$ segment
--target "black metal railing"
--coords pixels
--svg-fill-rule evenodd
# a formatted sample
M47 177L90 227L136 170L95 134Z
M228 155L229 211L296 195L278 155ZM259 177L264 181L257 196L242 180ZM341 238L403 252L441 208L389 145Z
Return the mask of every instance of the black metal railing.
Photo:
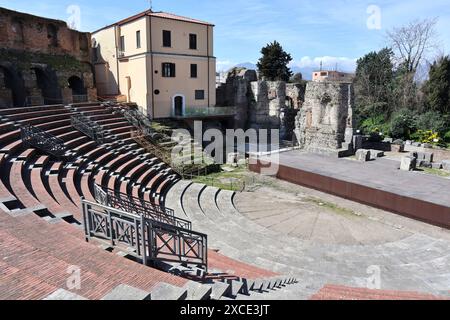
M27 145L37 148L49 154L59 158L65 156L67 151L67 147L65 146L64 141L36 127L30 125L26 125L21 127L21 134L22 142Z
M71 123L73 127L89 137L94 140L99 144L102 144L106 142L105 133L101 126L96 123L97 122L92 121L88 118L80 114L71 116Z
M100 187L97 183L94 186L94 196L97 203L128 212L144 216L150 219L182 228L192 230L192 225L190 221L176 217L172 209L162 207L129 195L105 188Z
M112 247L125 247L130 252L142 260L142 264L149 265L158 261L181 263L193 265L203 268L207 271L207 235L168 224L153 220L146 216L130 213L100 204L90 202L82 198L84 230L87 242L94 237L103 240L108 241Z

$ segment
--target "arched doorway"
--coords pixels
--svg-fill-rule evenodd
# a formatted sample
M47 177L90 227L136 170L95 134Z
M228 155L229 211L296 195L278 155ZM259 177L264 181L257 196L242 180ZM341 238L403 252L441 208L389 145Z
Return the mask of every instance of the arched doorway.
M75 95L84 95L86 94L86 90L84 87L84 86L83 82L81 78L77 76L73 76L68 79L68 84L70 89L72 89L72 94Z
M173 115L176 117L180 117L184 115L185 107L185 100L184 96L180 95L176 95L173 99Z
M62 102L62 97L56 73L48 67L44 68L36 67L31 69L35 70L34 71L36 76L37 85L41 91L42 97L45 105L49 105L54 104L58 104Z
M6 101L6 100L1 103L0 108L5 107L23 107L25 104L25 97L26 97L24 84L23 79L20 74L15 71L13 67L1 63L0 68L0 72L3 76L3 84L5 88L11 90L11 101Z
M71 90L72 90L72 94L73 102L76 103L83 102L87 102L88 98L87 97L87 91L81 78L77 76L73 76L68 79L68 85Z

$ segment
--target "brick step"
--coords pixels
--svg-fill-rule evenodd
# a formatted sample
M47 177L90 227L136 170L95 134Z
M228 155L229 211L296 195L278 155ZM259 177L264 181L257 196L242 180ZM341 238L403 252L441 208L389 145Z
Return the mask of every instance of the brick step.
M365 288L356 288L334 285L327 285L317 293L311 297L311 300L440 300L447 299L449 298L415 292L411 292L387 290L373 290Z

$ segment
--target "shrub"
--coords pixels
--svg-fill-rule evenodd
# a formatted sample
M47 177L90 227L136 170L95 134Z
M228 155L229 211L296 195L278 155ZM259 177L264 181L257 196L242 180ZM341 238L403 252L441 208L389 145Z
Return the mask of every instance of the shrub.
M444 136L444 141L448 143L450 143L450 131L448 131Z
M385 119L383 115L382 115L377 116L368 118L363 121L362 122L360 127L364 134L366 134L371 135L375 133L379 135L379 133L386 135L390 134L389 133L389 126Z
M433 144L437 145L442 142L442 138L440 137L438 133L432 130L419 130L410 136L416 141L423 143Z
M417 128L418 129L420 129L424 131L431 130L438 133L443 135L448 129L445 117L440 113L436 111L429 111L427 112L422 114L417 117L417 122L416 120Z
M390 127L390 131L392 138L399 139L410 139L411 133L415 131L416 127L416 117L411 110L406 109L402 109L394 114L391 120Z

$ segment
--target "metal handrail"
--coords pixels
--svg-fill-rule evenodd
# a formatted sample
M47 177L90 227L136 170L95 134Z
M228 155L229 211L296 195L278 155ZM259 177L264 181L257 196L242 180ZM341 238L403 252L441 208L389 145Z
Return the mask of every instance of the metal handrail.
M181 263L195 265L203 268L207 270L207 235L202 233L197 232L161 222L142 215L139 215L88 201L82 198L83 218L85 236L87 241L94 237L108 241L112 247L123 246L132 251L137 257L141 259L144 265L161 261Z
M21 127L21 139L24 144L32 146L52 155L57 157L61 157L65 155L67 151L67 147L65 145L63 140L56 137L36 127L30 125L26 125Z
M173 225L190 230L192 230L192 223L189 221L175 216L174 210L156 205L138 198L106 188L102 188L98 184L94 184L94 196L96 201L101 204L111 207L140 215L142 215L154 220Z
M97 142L99 144L105 143L105 133L101 126L96 123L88 118L80 114L76 114L71 117L71 123L73 127L86 135Z

